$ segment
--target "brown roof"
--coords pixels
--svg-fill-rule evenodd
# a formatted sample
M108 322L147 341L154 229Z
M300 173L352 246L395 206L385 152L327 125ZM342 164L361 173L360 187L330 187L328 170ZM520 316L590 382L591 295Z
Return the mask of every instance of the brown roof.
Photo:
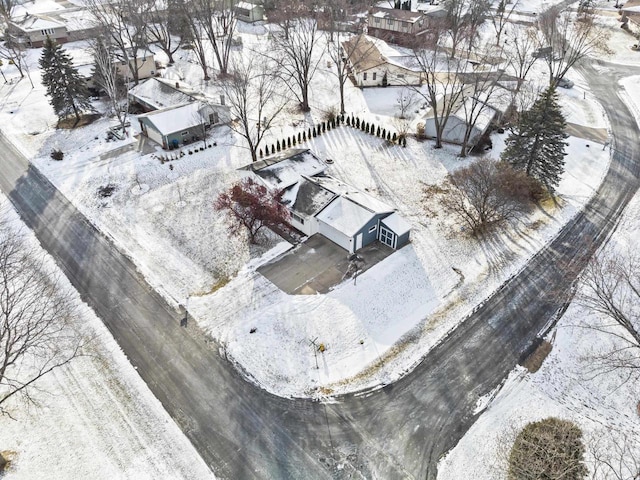
M382 55L373 41L371 41L365 34L360 34L347 40L342 43L343 49L351 64L356 68L362 71L367 70L388 62Z
M413 23L425 16L422 12L414 12L405 10L385 8L381 7L373 7L370 12L369 16L375 16L381 18L390 18L394 19Z

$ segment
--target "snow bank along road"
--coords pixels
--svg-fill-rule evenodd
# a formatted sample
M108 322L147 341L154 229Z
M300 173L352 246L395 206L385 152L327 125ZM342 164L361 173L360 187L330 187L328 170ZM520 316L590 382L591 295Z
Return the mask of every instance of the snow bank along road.
M231 479L400 478L435 478L438 458L456 443L475 420L472 414L477 398L498 385L562 303L579 267L612 231L623 208L637 190L640 159L637 124L617 94L617 79L612 67L597 72L587 68L593 92L604 101L615 135L615 151L609 172L593 200L561 231L560 235L499 292L428 355L416 369L396 383L379 390L343 396L325 404L304 399L284 399L269 394L247 382L212 348L180 328L179 316L142 278L131 261L114 247L112 241L101 234L26 160L5 138L0 138L0 185L48 251L56 258L77 289L105 322L137 370L218 477Z

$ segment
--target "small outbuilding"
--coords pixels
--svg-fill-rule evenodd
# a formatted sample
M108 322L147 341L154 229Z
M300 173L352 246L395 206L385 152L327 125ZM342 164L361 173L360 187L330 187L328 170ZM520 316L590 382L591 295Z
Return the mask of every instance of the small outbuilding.
M264 19L264 7L259 4L247 1L240 1L235 5L236 18L242 21L249 23L253 23Z

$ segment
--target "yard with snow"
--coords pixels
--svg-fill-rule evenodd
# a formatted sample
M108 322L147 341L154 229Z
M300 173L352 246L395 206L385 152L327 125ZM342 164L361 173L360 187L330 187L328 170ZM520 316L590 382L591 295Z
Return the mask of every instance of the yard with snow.
M393 206L411 226L411 243L361 274L355 282L349 278L324 295L287 295L256 270L294 247L271 232L261 245L250 245L246 237L229 234L227 220L211 206L216 197L242 177L237 169L252 161L240 138L227 126L215 127L208 139L209 148L183 147L184 156L167 160L168 153L148 145L141 151L135 118L131 122L135 136L107 142L105 132L117 122L106 117L76 130L55 130L56 118L47 101L37 66L40 49L27 52L34 88L8 67L2 67L10 82L0 86L0 124L3 131L83 214L130 256L144 276L172 305L187 304L191 316L229 360L238 364L250 381L280 396L322 398L392 383L411 369L479 304L513 275L563 227L591 197L606 172L611 152L602 142L573 136L568 139L565 173L558 189L558 203L544 203L515 225L479 242L451 219L429 187L441 185L447 174L474 161L478 157L459 158L456 145L434 150L432 142L410 138L404 148L345 125L300 144L322 159L333 159L327 173ZM22 474L7 478L34 478L44 470L59 478L209 478L209 471L139 378L99 320L85 307L88 326L97 336L96 355L43 381L46 408L17 422L1 419L0 438L3 448L21 453L14 459ZM616 425L615 435L637 432L640 425L633 410L638 397L637 385L625 384L609 396L616 378L583 380L581 357L597 340L593 334L573 326L584 312L571 307L554 333L553 351L539 372L531 375L518 368L464 439L441 463L441 478L496 478L499 439L510 428L553 413L573 419L590 434L598 435L604 426ZM266 138L267 144L319 123L339 103L334 68L322 61L311 86L311 112L302 114L291 104ZM346 82L346 110L378 125L395 128L399 87L359 89ZM609 124L583 78L573 69L568 75L577 86L559 92L563 113L571 124L607 131ZM204 90L214 90L213 82L205 83L190 50L178 50L175 63L162 73ZM640 65L640 53L625 50L631 41L612 18L605 18L612 31L613 61ZM267 41L268 25L240 26L244 46L232 55L249 55ZM621 87L640 119L639 79L631 76ZM525 17L556 2L522 1L519 8ZM507 134L493 133L489 158L498 159ZM84 42L64 45L78 59L86 55ZM546 82L546 72L539 61L532 71L533 82ZM620 238L638 231L631 214ZM424 113L418 100L410 109L413 123ZM51 149L64 150L62 162L50 159ZM28 439L20 435L24 429L34 433Z

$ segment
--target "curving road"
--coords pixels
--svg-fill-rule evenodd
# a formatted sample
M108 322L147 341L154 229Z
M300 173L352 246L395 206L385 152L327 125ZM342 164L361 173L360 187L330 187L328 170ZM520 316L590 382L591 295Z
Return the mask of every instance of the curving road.
M615 65L608 70L585 67L594 95L603 99L615 133L615 151L610 169L596 196L574 220L565 226L555 241L530 261L522 271L449 337L429 353L415 370L394 384L375 391L339 397L336 403L325 404L301 399L290 400L273 396L245 381L239 373L212 348L179 326L178 314L147 284L130 260L115 248L112 242L94 228L6 139L0 136L0 185L44 246L53 255L83 297L101 317L140 374L218 477L228 479L435 478L438 458L457 443L475 419L471 414L478 396L497 386L562 304L580 268L598 245L612 232L621 213L638 188L640 165L639 130L631 114L617 95Z

